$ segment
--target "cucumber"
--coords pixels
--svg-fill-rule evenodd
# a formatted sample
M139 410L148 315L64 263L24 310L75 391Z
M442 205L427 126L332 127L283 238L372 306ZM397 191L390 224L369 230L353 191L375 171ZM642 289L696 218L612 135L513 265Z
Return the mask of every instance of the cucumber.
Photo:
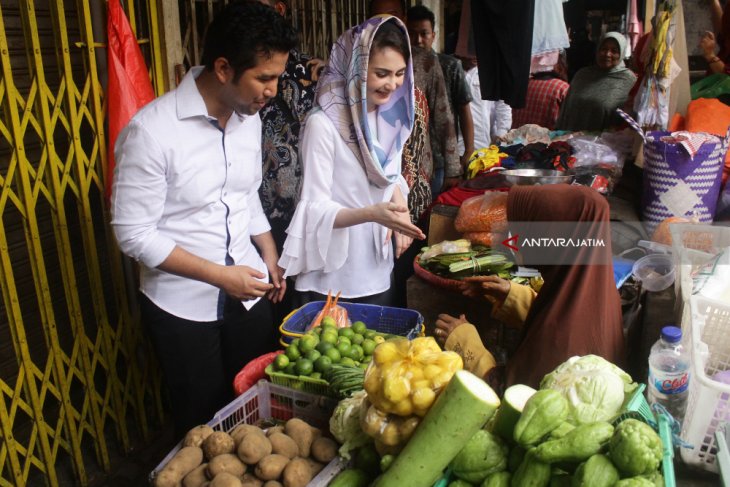
M328 487L366 487L369 485L370 479L362 470L356 469L346 469L337 475L328 485Z
M457 455L464 445L487 421L494 413L500 403L498 396L485 382L468 371L460 370L455 373L452 379L430 409L409 441L390 467L375 483L375 487L420 487L433 485L453 458Z
M512 445L514 442L514 428L520 417L526 403L536 392L536 390L526 385L518 384L505 389L504 398L500 407L496 413L492 426L492 432L506 440Z
M392 464L395 458L395 456L391 454L386 454L381 457L379 465L381 473L382 472L384 472L388 470Z

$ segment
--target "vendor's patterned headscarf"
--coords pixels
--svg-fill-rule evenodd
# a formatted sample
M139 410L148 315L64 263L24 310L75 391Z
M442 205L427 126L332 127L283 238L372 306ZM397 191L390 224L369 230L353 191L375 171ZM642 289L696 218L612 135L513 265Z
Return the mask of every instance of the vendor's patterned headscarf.
M414 104L412 64L409 58L403 83L392 95L388 103L377 107L377 131L370 129L367 115L366 84L369 58L373 39L378 28L388 21L394 21L408 39L406 28L400 20L391 16L376 16L345 32L334 45L327 65L318 83L316 103L333 123L341 136L365 169L369 182L381 188L395 182L401 170L385 172L385 167L392 163L400 164L403 147L411 132L414 121ZM379 134L376 140L373 133Z

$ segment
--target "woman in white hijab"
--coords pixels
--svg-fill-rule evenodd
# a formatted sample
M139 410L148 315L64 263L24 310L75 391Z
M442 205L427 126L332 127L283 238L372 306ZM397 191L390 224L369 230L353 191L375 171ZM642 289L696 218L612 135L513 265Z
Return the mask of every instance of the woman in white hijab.
M601 131L620 124L621 120L616 113L616 108L622 108L628 99L630 91L636 81L636 75L626 67L623 60L627 42L624 36L617 32L608 32L601 38L596 55L596 64L579 70L572 81L566 99L562 105L556 128L560 130L580 131Z

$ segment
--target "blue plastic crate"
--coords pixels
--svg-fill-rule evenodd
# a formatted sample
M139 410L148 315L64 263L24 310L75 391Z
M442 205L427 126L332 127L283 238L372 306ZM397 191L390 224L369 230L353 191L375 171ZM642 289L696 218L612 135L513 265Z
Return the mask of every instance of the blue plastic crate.
M384 333L402 336L413 339L423 334L424 328L422 315L415 310L374 305L342 302L337 304L346 309L351 322L360 321L364 322L369 329ZM325 301L314 301L306 304L289 315L279 327L284 342L288 344L292 340L303 335L309 325L324 306Z

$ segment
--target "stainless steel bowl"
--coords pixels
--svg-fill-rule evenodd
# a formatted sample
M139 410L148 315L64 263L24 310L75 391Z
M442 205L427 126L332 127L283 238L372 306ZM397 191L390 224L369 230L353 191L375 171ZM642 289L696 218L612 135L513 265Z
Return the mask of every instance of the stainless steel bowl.
M502 173L508 181L515 185L540 185L565 183L570 184L574 178L573 174L555 170L535 169L512 169L502 171Z

